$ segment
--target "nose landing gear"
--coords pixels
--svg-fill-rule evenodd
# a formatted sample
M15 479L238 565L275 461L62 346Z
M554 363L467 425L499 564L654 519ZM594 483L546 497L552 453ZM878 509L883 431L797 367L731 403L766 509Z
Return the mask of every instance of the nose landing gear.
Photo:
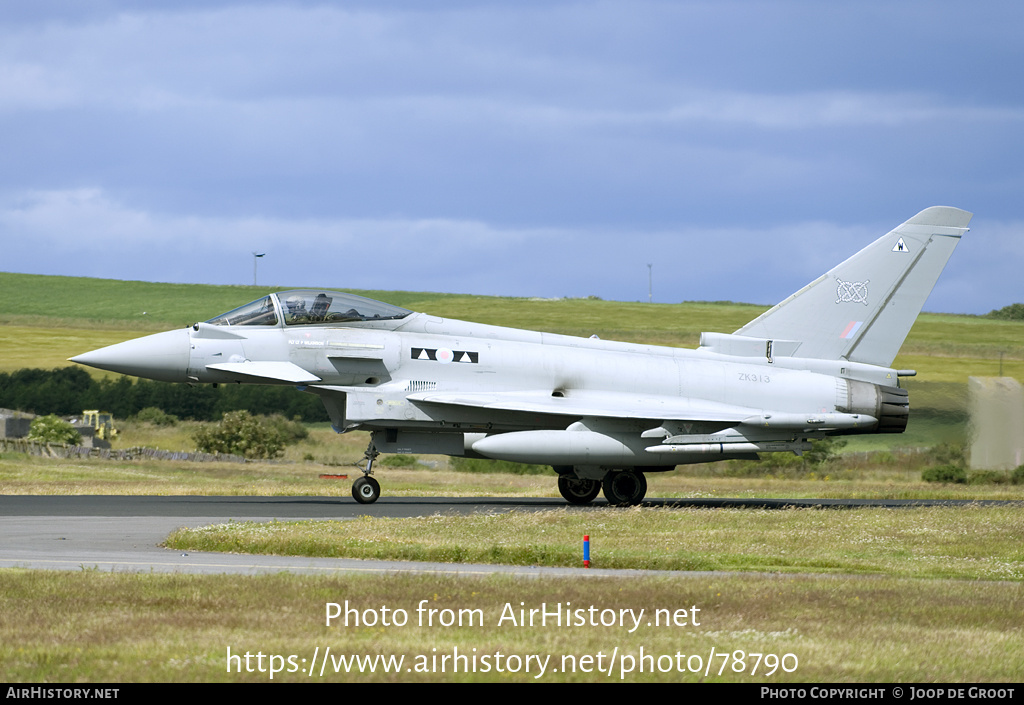
M371 441L364 454L364 458L366 461L365 468L362 469L364 476L355 480L352 486L352 495L355 500L362 504L370 504L376 502L380 495L380 485L371 475L373 462L380 455Z

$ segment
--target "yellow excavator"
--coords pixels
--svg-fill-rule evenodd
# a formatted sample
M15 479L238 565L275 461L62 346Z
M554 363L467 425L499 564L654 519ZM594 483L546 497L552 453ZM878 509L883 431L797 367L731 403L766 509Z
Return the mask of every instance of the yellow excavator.
M95 437L105 440L111 440L117 436L117 431L114 425L113 415L109 413L96 410L85 410L83 413L83 423L86 425L95 429Z

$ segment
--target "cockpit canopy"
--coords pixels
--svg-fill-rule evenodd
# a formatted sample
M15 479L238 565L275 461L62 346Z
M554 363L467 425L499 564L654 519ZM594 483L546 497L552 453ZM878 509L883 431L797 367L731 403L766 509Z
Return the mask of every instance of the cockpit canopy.
M352 322L390 320L402 319L413 312L390 304L347 293L314 289L298 289L274 293L211 319L207 323L214 325L247 326L278 326L282 321L286 326L307 325L325 325Z

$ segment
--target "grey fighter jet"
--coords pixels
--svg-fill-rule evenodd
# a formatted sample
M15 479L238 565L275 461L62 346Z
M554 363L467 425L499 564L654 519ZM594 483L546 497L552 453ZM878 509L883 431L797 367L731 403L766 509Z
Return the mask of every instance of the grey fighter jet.
M915 373L890 366L972 215L950 206L927 208L734 333L703 333L698 349L681 349L565 336L444 319L341 292L315 289L276 292L202 323L110 346L72 358L74 362L120 373L170 382L290 385L321 398L338 433L361 429L371 433L362 474L353 484L353 497L362 504L377 501L381 489L371 473L378 453L427 453L552 465L561 495L572 504L589 503L601 490L612 505L640 504L647 490L646 473L672 470L676 465L808 450L811 440L840 434L901 433L907 426L910 402L898 379Z

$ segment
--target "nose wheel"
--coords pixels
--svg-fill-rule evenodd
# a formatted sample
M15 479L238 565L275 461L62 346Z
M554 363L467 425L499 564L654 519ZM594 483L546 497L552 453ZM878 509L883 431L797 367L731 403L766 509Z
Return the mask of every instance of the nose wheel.
M352 487L352 495L355 500L362 504L370 504L376 501L380 495L380 485L375 479L369 476L364 476L355 480Z

